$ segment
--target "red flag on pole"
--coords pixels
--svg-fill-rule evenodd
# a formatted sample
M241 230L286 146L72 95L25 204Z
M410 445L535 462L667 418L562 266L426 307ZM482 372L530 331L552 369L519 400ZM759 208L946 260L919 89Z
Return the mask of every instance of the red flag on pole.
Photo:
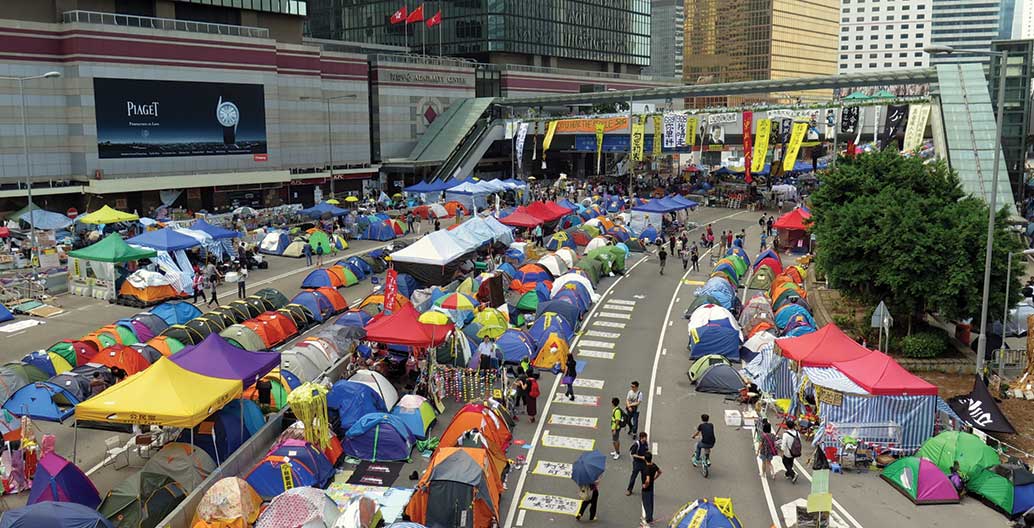
M742 115L742 132L744 153L745 173L745 183L751 184L753 180L751 170L753 154L752 121L752 111L744 111Z
M394 13L390 18L390 24L396 24L406 22L408 14L407 11L407 7L403 6Z
M411 24L422 21L424 20L423 3L418 8L414 9L409 15L406 21L409 24Z
M429 18L426 22L426 27L430 28L435 26L441 24L442 20L442 14L440 10L436 14Z
M384 307L385 311L392 312L395 308L395 303L397 291L397 273L393 268L386 270L384 294Z

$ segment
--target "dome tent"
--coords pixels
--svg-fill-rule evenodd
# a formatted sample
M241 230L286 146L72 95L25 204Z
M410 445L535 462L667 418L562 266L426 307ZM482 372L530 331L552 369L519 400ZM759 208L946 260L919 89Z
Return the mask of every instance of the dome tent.
M402 420L390 414L382 413L370 413L359 419L346 433L342 443L345 454L365 461L395 461L408 459L416 441L412 433Z
M328 409L336 411L338 416L340 436L362 417L369 413L388 412L383 400L378 392L366 384L345 380L341 380L334 383L327 395L327 403Z
M216 467L214 460L201 448L180 442L171 442L166 444L148 460L141 471L141 473L164 475L181 484L188 493L197 487Z
M720 363L712 366L707 369L697 382L696 391L700 392L722 394L737 394L744 385L744 381L732 366Z
M942 472L928 459L913 457L906 457L897 460L886 467L881 473L881 477L917 505L931 504L959 503L958 493L946 475Z
M963 479L970 479L982 470L999 464L998 453L977 436L970 433L958 431L945 431L926 441L921 447L915 456L928 459L944 472L949 474L955 462L959 462L960 466L959 471Z
M186 496L186 491L183 486L168 476L159 474L138 472L123 480L108 492L98 509L101 514L113 521L117 528L155 528Z
M95 486L82 470L72 463L53 452L47 452L39 461L38 468L26 503L30 505L46 501L73 502L91 508L96 508L102 502Z
M437 416L431 404L423 397L414 394L410 394L403 397L392 410L391 414L397 417L409 428L413 435L418 440L423 440L427 438L427 433L436 420Z
M94 509L79 504L68 502L42 502L6 511L0 517L0 528L30 528L51 527L74 528L113 528L111 522Z
M379 396L388 410L392 409L399 399L396 389L383 375L376 371L361 369L354 373L349 379L349 381L359 383L367 386L374 390Z

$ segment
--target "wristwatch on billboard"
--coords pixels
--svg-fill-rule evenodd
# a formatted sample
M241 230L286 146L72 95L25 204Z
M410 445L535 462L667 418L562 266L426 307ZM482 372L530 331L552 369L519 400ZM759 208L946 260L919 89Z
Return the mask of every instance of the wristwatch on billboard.
M236 129L239 122L240 115L238 107L233 103L229 101L224 101L220 95L216 110L216 118L223 128L223 141L225 145L235 144Z

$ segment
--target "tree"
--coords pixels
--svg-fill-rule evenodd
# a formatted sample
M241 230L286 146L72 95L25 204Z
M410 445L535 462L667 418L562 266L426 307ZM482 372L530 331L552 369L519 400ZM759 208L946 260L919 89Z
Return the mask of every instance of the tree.
M926 311L935 311L950 319L979 318L986 234L987 204L963 193L956 174L942 162L926 163L916 157L905 157L889 149L840 161L822 180L822 184L812 196L813 230L818 242L817 265L824 270L832 285L869 303L884 300L907 328ZM1006 251L1017 251L1022 247L1016 238L1007 234L1005 210L998 213L994 247L990 315L1000 314L1005 301L1004 294ZM1019 276L1023 267L1015 262L1010 297L1019 300Z

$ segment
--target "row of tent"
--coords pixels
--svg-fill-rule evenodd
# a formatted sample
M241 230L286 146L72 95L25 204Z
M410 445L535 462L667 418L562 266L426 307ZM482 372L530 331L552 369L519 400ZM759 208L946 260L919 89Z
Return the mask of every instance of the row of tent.
M266 234L259 243L258 249L260 253L277 256L299 258L305 256L305 246L309 247L313 255L320 253L329 255L348 248L348 242L339 235L329 235L320 229L315 229L310 233L304 233L293 236L283 230L273 230Z
M432 285L445 285L462 273L460 267L480 249L496 245L503 249L513 241L512 229L501 224L493 216L483 217L477 216L459 225L429 233L410 245L391 253L390 257L397 272L411 275L423 284Z
M466 179L441 180L432 182L422 181L404 188L403 192L421 194L448 191L471 194L478 193L495 193L526 188L527 184L514 178L506 179L482 180L471 177Z

